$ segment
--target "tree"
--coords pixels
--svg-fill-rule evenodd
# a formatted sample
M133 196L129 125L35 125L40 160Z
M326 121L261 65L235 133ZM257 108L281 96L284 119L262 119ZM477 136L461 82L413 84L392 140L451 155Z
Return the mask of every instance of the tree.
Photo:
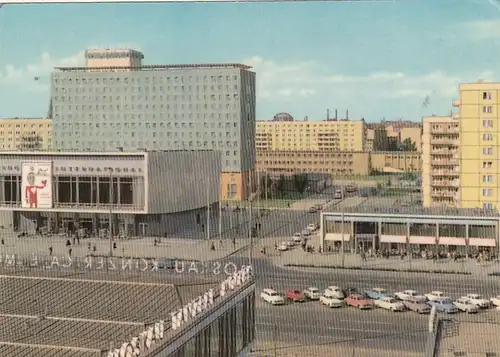
M410 152L417 151L416 144L410 138L406 138L401 144L400 142L399 150L402 151L406 151Z
M268 198L272 196L273 187L274 183L272 179L267 175L265 175L260 177L260 198L263 199L267 197Z
M280 176L276 184L276 189L278 194L280 198L283 198L286 188L286 180L284 176L285 175L280 175Z
M301 194L304 193L308 185L309 181L308 176L305 174L297 174L293 175L293 183L295 190Z

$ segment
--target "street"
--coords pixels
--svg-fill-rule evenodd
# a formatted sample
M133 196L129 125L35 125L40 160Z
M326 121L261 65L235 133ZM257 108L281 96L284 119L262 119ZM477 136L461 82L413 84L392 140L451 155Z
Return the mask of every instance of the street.
M308 302L301 304L288 304L284 306L271 306L258 298L256 318L257 338L255 349L266 352L293 346L328 344L345 341L359 348L365 348L399 351L423 352L427 337L428 316L418 314L408 311L401 313L393 313L383 310L360 311L354 308L329 309L316 302ZM337 285L341 287L354 287L361 290L376 287L382 287L394 292L413 288L423 294L435 290L441 290L453 298L457 298L468 293L479 293L489 298L500 293L500 281L485 277L481 279L469 276L362 271L287 268L274 265L266 258L254 258L257 294L264 288L272 288L282 293L288 289L304 289L312 285L322 290L330 285ZM487 310L479 313L475 318L481 321L487 319L489 314L499 314L494 310ZM249 261L244 257L234 259L239 265ZM453 317L460 319L462 313Z

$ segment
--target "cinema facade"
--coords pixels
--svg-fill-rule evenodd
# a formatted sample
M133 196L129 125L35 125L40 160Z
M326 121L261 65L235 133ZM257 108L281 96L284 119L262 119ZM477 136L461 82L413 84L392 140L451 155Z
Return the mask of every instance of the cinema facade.
M220 154L214 151L147 151L129 153L119 152L0 152L0 226L13 229L19 232L33 233L37 231L57 234L65 232L86 232L90 234L101 234L107 231L111 219L114 234L125 236L156 236L174 233L191 224L195 225L206 218L207 201L210 205L217 205L219 192Z

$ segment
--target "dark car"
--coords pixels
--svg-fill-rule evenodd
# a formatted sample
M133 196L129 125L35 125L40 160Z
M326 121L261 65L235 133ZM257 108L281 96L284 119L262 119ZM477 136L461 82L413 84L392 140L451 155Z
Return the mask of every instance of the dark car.
M347 297L351 295L361 295L365 296L366 295L358 290L358 289L350 287L342 290L343 294Z

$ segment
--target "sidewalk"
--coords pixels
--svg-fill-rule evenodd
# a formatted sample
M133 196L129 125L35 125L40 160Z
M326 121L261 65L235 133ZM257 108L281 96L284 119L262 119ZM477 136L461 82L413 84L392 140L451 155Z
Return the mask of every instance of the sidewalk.
M491 262L478 264L473 260L458 262L447 260L438 260L435 264L432 260L416 259L408 259L402 260L398 257L392 257L388 259L382 258L368 258L367 261L362 261L361 257L357 255L346 253L344 257L344 268L372 269L394 269L402 271L414 270L421 271L441 271L453 273L469 273L475 275L487 275L493 272L500 271L500 264ZM340 267L342 264L342 255L339 253L307 253L297 247L290 251L283 252L280 257L274 258L275 263L283 266L288 265L295 265L315 267Z
M162 258L204 261L219 260L248 245L248 238L237 239L234 247L230 239L223 240L221 245L220 240L212 240L216 247L215 251L210 250L210 244L207 240L166 238L162 238L158 246L154 246L154 238L150 237L141 239L127 240L116 240L117 248L113 250L113 256L119 256L139 258L145 257L150 258ZM0 253L3 257L14 254L29 256L33 254L41 256L49 255L49 247L53 248L52 256L67 257L71 247L73 256L83 257L94 252L88 249L88 244L96 245L96 255L109 255L110 246L109 239L81 239L79 244L66 248L67 237L26 237L18 238L14 235L10 236L2 235L6 244L0 247Z
M345 343L338 343L319 345L284 348L282 349L278 348L268 347L263 351L253 352L249 354L249 357L328 357L326 356L336 357L402 357L401 351L393 350L383 350L355 347L353 348L352 343L347 342ZM412 352L404 351L404 357L423 357L424 353ZM269 343L266 345L270 345L273 343Z

